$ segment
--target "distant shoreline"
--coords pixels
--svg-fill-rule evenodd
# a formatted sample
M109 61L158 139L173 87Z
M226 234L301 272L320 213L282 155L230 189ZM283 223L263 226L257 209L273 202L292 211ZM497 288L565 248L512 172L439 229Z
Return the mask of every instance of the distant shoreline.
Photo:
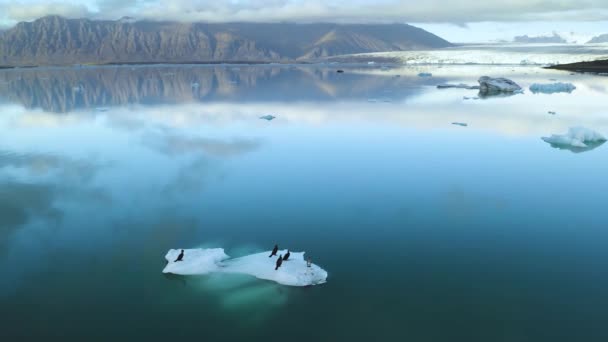
M181 62L118 62L96 63L86 63L65 64L21 65L0 65L0 69L36 68L53 67L82 67L105 66L126 66L149 65L223 65L271 65L275 64L277 65L300 64L314 64L314 63L302 61L290 61L292 62L284 61L248 61L185 61Z
M555 65L546 68L549 69L562 70L576 72L604 73L608 72L608 60L596 60L598 61L583 62Z

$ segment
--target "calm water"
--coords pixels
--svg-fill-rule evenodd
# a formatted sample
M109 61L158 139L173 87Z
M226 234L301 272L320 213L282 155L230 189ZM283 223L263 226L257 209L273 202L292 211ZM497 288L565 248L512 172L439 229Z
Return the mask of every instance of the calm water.
M72 341L130 338L134 340L275 341L608 341L608 145L579 153L553 148L539 138L580 125L608 134L608 78L520 67L434 67L381 69L364 66L343 67L345 74L337 74L334 67L310 66L187 66L12 70L0 72L0 339L6 341L60 338ZM178 277L162 275L165 253L169 248L223 247L231 257L271 248L275 242L293 250L303 250L329 272L328 284L311 288L291 288L241 276ZM525 94L508 97L464 100L477 95L475 90L434 88L439 82L474 83L480 75L507 76L524 86L553 79L578 86L572 94ZM257 118L268 113L278 117L270 122ZM433 72L433 77L417 77L418 72ZM466 122L468 127L454 126L451 122Z

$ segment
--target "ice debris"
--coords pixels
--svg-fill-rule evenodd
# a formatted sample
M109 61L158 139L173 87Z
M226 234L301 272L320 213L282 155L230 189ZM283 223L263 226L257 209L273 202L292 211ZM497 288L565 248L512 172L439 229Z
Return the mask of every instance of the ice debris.
M437 85L437 88L440 89L453 88L472 89L480 89L480 86L473 86L465 84L459 83L461 84L441 84Z
M270 121L276 118L275 116L269 114L267 115L261 116L258 118L263 119L269 121Z

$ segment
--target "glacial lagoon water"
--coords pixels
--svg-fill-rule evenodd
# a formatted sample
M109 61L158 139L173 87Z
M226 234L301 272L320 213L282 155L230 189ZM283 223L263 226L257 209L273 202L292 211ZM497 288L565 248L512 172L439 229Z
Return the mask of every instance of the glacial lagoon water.
M338 75L335 65L237 66L202 66L91 67L5 70L0 75L0 341L17 341L59 338L64 341L100 340L317 341L608 341L608 157L608 145L582 151L554 148L540 138L567 132L569 127L583 126L608 135L608 78L517 66L420 66L416 67L340 66L345 72ZM222 247L232 257L270 249L274 244L304 252L330 273L326 284L298 289L239 275L173 276L161 273L170 248ZM526 90L515 96L477 98L477 90L435 88L438 83L474 83L482 75L511 78ZM570 93L534 94L527 88L533 83L572 82L577 88ZM258 119L266 114L277 117L270 121Z

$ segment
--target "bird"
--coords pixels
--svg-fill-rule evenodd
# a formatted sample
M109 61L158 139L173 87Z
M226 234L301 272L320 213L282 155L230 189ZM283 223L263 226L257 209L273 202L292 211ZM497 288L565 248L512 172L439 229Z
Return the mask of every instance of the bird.
M179 261L182 261L184 256L184 251L183 248L175 261L175 262Z
M277 244L276 243L270 255L269 256L269 257L276 256L277 253L279 248Z
M288 249L287 252L283 257L283 260L288 260L289 256L290 258L290 253Z
M277 258L275 270L279 270L278 269L282 264L283 258L282 260L282 255L279 255L278 260Z

